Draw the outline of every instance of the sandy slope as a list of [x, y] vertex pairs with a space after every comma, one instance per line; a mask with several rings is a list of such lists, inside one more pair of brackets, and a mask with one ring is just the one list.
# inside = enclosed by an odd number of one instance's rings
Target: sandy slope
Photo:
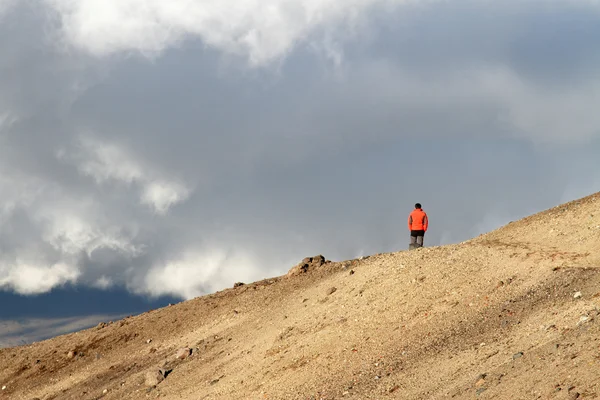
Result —
[[[363, 260], [329, 264], [296, 277], [281, 277], [238, 287], [92, 329], [31, 345], [0, 351], [0, 384], [8, 387], [0, 393], [0, 399], [190, 399], [449, 399], [555, 399], [596, 398], [600, 388], [600, 231], [600, 194], [596, 195], [548, 210], [462, 244], [371, 256]], [[146, 373], [165, 363], [172, 372], [154, 388], [144, 382]], [[196, 348], [194, 355], [184, 360], [175, 360], [175, 352], [184, 345]], [[79, 352], [73, 359], [66, 356], [70, 349]]]

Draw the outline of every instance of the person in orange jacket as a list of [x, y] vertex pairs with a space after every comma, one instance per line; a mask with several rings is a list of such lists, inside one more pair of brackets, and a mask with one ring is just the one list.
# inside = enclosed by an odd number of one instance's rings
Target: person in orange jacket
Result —
[[420, 203], [416, 203], [415, 208], [410, 214], [408, 218], [408, 227], [410, 232], [411, 240], [411, 247], [423, 247], [424, 236], [428, 228], [428, 218], [427, 214], [423, 211]]

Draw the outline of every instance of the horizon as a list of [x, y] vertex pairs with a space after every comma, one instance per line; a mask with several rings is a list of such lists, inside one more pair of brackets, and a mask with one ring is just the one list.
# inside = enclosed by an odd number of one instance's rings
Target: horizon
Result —
[[[154, 298], [129, 293], [125, 288], [113, 288], [109, 290], [88, 289], [82, 294], [76, 286], [58, 288], [55, 293], [50, 292], [35, 296], [18, 296], [27, 305], [18, 307], [20, 313], [16, 314], [8, 309], [0, 310], [0, 349], [32, 344], [66, 334], [89, 329], [101, 323], [115, 322], [131, 316], [141, 315], [153, 310], [169, 306], [192, 299], [184, 299], [165, 296]], [[594, 195], [600, 192], [596, 192], [582, 197], [558, 204], [523, 217], [524, 218], [542, 213], [564, 204]], [[57, 305], [63, 306], [58, 313], [43, 308], [48, 307], [47, 298], [52, 299], [52, 305], [55, 309]], [[233, 286], [217, 288], [212, 292], [208, 292], [196, 297], [201, 297], [221, 292]], [[259, 277], [257, 281], [241, 283], [251, 284], [256, 282], [286, 276], [285, 275]], [[91, 294], [95, 295], [96, 299], [82, 303], [77, 301], [82, 295], [87, 297]], [[484, 235], [505, 227], [516, 221], [510, 221], [489, 231], [480, 233]], [[0, 302], [4, 302], [4, 298], [9, 298], [14, 302], [15, 298], [8, 293], [0, 292]], [[126, 312], [117, 313], [123, 304], [127, 305]], [[113, 312], [106, 314], [93, 314], [96, 310], [106, 312]], [[341, 262], [350, 260], [330, 260], [334, 262]], [[398, 251], [410, 251], [405, 248]], [[12, 317], [18, 317], [18, 319], [7, 319]]]

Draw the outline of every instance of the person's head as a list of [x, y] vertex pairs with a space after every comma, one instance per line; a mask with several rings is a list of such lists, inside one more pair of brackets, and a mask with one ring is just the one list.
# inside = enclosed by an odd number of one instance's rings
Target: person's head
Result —
[[421, 209], [422, 207], [420, 203], [416, 203], [415, 205], [415, 209]]

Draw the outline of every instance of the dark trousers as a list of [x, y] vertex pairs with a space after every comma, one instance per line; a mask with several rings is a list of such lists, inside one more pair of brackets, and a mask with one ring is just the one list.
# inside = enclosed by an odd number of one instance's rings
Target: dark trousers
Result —
[[425, 232], [422, 230], [412, 230], [410, 236], [412, 245], [416, 244], [420, 247], [422, 247], [424, 242], [424, 236]]

